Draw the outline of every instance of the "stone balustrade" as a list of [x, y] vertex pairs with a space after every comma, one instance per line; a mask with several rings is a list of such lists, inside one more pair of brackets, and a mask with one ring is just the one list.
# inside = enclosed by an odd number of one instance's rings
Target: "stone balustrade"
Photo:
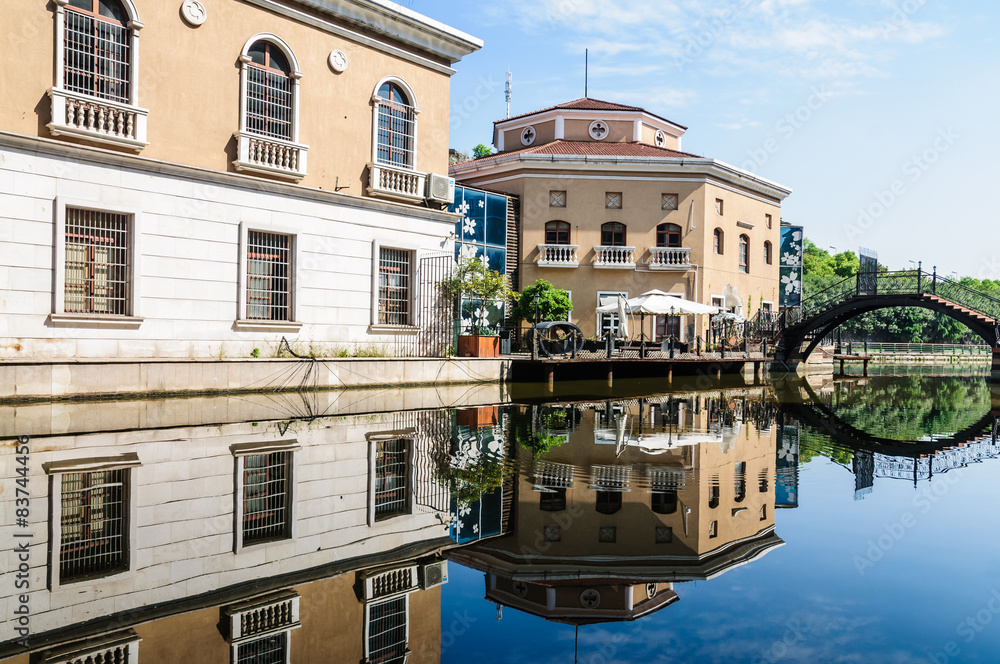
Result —
[[650, 251], [649, 268], [653, 270], [688, 270], [691, 266], [691, 248], [671, 247], [650, 247]]
[[250, 133], [241, 132], [237, 134], [239, 155], [234, 164], [239, 171], [247, 171], [299, 180], [306, 176], [307, 156], [308, 146], [283, 140]]
[[596, 259], [595, 264], [595, 268], [618, 269], [633, 269], [636, 267], [634, 257], [635, 247], [617, 246], [595, 246]]
[[425, 197], [425, 188], [426, 174], [408, 169], [382, 164], [369, 164], [370, 178], [368, 192], [371, 196], [376, 196], [409, 201], [422, 201]]
[[578, 245], [558, 244], [538, 244], [539, 256], [537, 263], [539, 267], [574, 268], [578, 267]]
[[48, 127], [54, 136], [69, 135], [97, 142], [115, 145], [139, 151], [148, 145], [146, 138], [146, 121], [148, 110], [125, 104], [80, 94], [53, 87], [49, 92], [52, 104], [51, 113], [52, 119]]

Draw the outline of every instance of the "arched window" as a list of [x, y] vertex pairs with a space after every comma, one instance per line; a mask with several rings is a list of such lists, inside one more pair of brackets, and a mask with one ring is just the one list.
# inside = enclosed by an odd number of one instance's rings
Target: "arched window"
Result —
[[124, 6], [117, 0], [69, 0], [66, 10], [63, 34], [63, 86], [66, 90], [126, 104], [134, 103], [132, 95], [133, 32], [129, 26], [130, 18]]
[[241, 54], [242, 67], [241, 78], [241, 126], [237, 135], [239, 143], [239, 157], [236, 163], [237, 169], [296, 179], [305, 178], [307, 146], [299, 144], [298, 108], [301, 73], [296, 59], [289, 46], [274, 34], [259, 34], [247, 41]]
[[669, 223], [664, 223], [657, 226], [657, 247], [681, 247], [681, 226]]
[[288, 141], [292, 140], [293, 124], [293, 91], [292, 72], [288, 60], [277, 45], [269, 41], [261, 40], [252, 44], [247, 53], [249, 60], [245, 67], [246, 83], [245, 122], [247, 131], [269, 137]]
[[626, 246], [626, 226], [618, 222], [609, 222], [601, 225], [601, 246]]
[[676, 513], [678, 505], [678, 495], [676, 490], [671, 490], [667, 491], [653, 491], [651, 498], [651, 510], [655, 513], [667, 515]]
[[596, 508], [597, 512], [608, 515], [617, 513], [622, 508], [622, 493], [617, 491], [597, 491], [596, 496]]
[[769, 241], [765, 241], [763, 251], [763, 256], [765, 264], [770, 265], [772, 264], [772, 245]]
[[724, 253], [724, 233], [720, 228], [716, 228], [714, 232], [714, 253], [720, 255]]
[[545, 224], [545, 244], [554, 244], [565, 245], [570, 244], [570, 223], [563, 221], [550, 221]]
[[749, 239], [747, 235], [741, 235], [739, 241], [739, 271], [745, 273], [749, 273], [749, 262], [750, 258], [749, 253]]
[[145, 147], [147, 110], [138, 107], [137, 92], [137, 32], [143, 27], [132, 0], [59, 0], [56, 5], [55, 84], [50, 91], [52, 110], [48, 127], [53, 135], [75, 135], [94, 141], [140, 150]]
[[378, 87], [375, 98], [376, 114], [376, 142], [375, 159], [377, 163], [407, 169], [415, 169], [416, 119], [417, 111], [411, 94], [399, 80], [386, 80]]

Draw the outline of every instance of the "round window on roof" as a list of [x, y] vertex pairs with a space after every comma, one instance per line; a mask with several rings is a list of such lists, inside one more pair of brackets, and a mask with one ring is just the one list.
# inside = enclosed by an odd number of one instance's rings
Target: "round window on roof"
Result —
[[608, 136], [610, 132], [610, 129], [608, 123], [602, 120], [596, 120], [590, 124], [589, 133], [592, 138], [596, 140], [602, 140]]
[[654, 141], [656, 146], [661, 148], [665, 147], [666, 143], [666, 135], [664, 131], [658, 130], [655, 135]]
[[537, 133], [535, 129], [531, 126], [524, 128], [521, 133], [521, 141], [524, 146], [528, 146], [532, 145], [537, 137]]

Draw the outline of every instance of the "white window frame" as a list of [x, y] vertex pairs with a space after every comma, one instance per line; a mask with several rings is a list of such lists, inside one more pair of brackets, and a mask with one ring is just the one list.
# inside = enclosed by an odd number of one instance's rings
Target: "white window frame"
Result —
[[[43, 468], [49, 478], [49, 572], [48, 576], [49, 590], [53, 592], [62, 587], [73, 587], [74, 591], [128, 577], [135, 573], [137, 557], [138, 502], [137, 495], [138, 481], [137, 470], [140, 463], [137, 453], [127, 453], [119, 456], [58, 461], [45, 464]], [[106, 575], [63, 582], [60, 575], [62, 488], [63, 475], [73, 473], [85, 473], [124, 469], [128, 471], [127, 511], [126, 546], [127, 569]]]
[[381, 604], [402, 599], [404, 601], [405, 619], [405, 653], [402, 661], [405, 663], [408, 659], [410, 654], [410, 650], [408, 646], [410, 634], [409, 625], [410, 609], [409, 598], [412, 591], [400, 596], [384, 598], [364, 603], [364, 631], [363, 635], [364, 643], [364, 662], [369, 662], [371, 654], [370, 646], [371, 628], [371, 607]]
[[[285, 640], [285, 664], [290, 664], [291, 638], [291, 631], [300, 627], [300, 598], [297, 592], [289, 590], [251, 599], [222, 609], [224, 629], [228, 632], [226, 640], [231, 645], [231, 664], [237, 664], [239, 647], [255, 641], [281, 635]], [[289, 621], [272, 628], [246, 636], [240, 632], [244, 615], [256, 612], [267, 614], [268, 610], [287, 604]]]
[[[279, 545], [296, 539], [297, 531], [297, 498], [298, 456], [297, 452], [301, 449], [296, 440], [286, 440], [264, 443], [255, 443], [234, 445], [230, 448], [234, 458], [235, 473], [234, 484], [234, 506], [233, 549], [236, 554], [246, 551], [274, 545]], [[290, 453], [287, 500], [288, 504], [287, 524], [288, 536], [280, 539], [244, 544], [243, 537], [244, 495], [244, 461], [246, 457], [283, 451]]]
[[[597, 306], [600, 306], [601, 299], [604, 297], [611, 297], [620, 295], [627, 300], [628, 298], [628, 291], [597, 291]], [[596, 324], [596, 333], [599, 338], [603, 334], [602, 325], [605, 316], [612, 316], [617, 319], [617, 313], [601, 313], [597, 315]], [[617, 325], [615, 325], [615, 330], [617, 330]]]
[[[55, 54], [55, 82], [49, 93], [52, 103], [51, 121], [47, 126], [53, 136], [68, 135], [91, 141], [129, 148], [138, 152], [147, 146], [147, 120], [148, 110], [138, 106], [139, 76], [139, 32], [145, 26], [139, 19], [139, 14], [133, 0], [120, 0], [128, 17], [126, 25], [130, 32], [129, 55], [129, 102], [126, 104], [67, 90], [65, 86], [65, 43], [66, 13], [69, 0], [54, 0], [55, 10], [55, 37], [54, 42]], [[114, 112], [121, 111], [130, 116], [134, 125], [132, 137], [88, 129], [69, 122], [66, 109], [67, 102], [73, 99], [82, 99], [94, 102], [103, 109]]]
[[[142, 248], [141, 215], [140, 209], [124, 206], [99, 204], [89, 201], [59, 196], [53, 201], [56, 214], [54, 233], [54, 284], [52, 308], [49, 321], [54, 327], [67, 327], [82, 326], [121, 329], [138, 329], [143, 321], [140, 309], [140, 284]], [[130, 284], [129, 316], [93, 313], [69, 313], [65, 312], [66, 244], [65, 240], [67, 208], [82, 209], [98, 212], [122, 215], [131, 217], [128, 230], [128, 259], [131, 267], [128, 276]]]
[[[240, 119], [239, 129], [236, 134], [238, 157], [233, 163], [237, 170], [271, 175], [298, 181], [307, 176], [307, 158], [308, 146], [300, 142], [300, 81], [303, 76], [297, 58], [288, 44], [274, 33], [258, 33], [250, 38], [244, 45], [240, 55]], [[248, 106], [247, 102], [248, 86], [247, 70], [252, 60], [249, 54], [250, 48], [259, 41], [266, 41], [279, 48], [287, 60], [291, 70], [290, 74], [292, 99], [291, 108], [291, 128], [289, 140], [270, 137], [249, 130], [247, 120]], [[275, 164], [266, 159], [254, 158], [251, 154], [251, 143], [254, 139], [281, 149], [292, 150], [297, 156], [296, 168], [286, 168]]]
[[[418, 143], [419, 115], [421, 111], [415, 93], [407, 82], [399, 76], [391, 75], [382, 78], [376, 84], [371, 97], [373, 118], [372, 133], [372, 163], [381, 168], [404, 170], [405, 171], [419, 172], [417, 162], [419, 155]], [[413, 148], [412, 163], [406, 167], [393, 164], [383, 164], [378, 159], [378, 145], [379, 107], [385, 100], [379, 96], [379, 90], [385, 83], [392, 83], [401, 87], [408, 97], [413, 114], [413, 132], [411, 137]]]
[[[370, 527], [403, 516], [414, 514], [415, 500], [414, 463], [416, 452], [416, 428], [401, 429], [403, 430], [369, 433], [366, 437], [369, 446], [368, 453], [368, 471], [367, 522]], [[386, 441], [405, 440], [408, 446], [407, 464], [406, 503], [406, 511], [378, 518], [376, 514], [376, 492], [377, 444]]]
[[571, 307], [567, 315], [567, 322], [572, 323], [572, 315], [573, 311], [572, 298], [572, 290], [566, 289], [562, 289], [565, 290], [569, 299], [571, 303]]
[[773, 301], [761, 301], [761, 311], [767, 311], [767, 313], [773, 314], [775, 309]]
[[[419, 309], [420, 260], [423, 254], [418, 247], [409, 243], [374, 240], [372, 246], [371, 317], [369, 331], [373, 333], [404, 333], [415, 334], [420, 330]], [[411, 280], [409, 300], [410, 308], [409, 325], [387, 325], [379, 323], [379, 287], [381, 248], [409, 252], [411, 260]]]
[[725, 309], [725, 295], [711, 295], [710, 300], [711, 306], [716, 307], [723, 310]]
[[[281, 226], [241, 222], [239, 228], [239, 241], [238, 288], [237, 309], [234, 329], [238, 331], [297, 333], [304, 323], [299, 322], [298, 306], [300, 285], [302, 283], [299, 234], [297, 230]], [[290, 280], [289, 289], [289, 321], [277, 321], [246, 319], [248, 278], [247, 274], [249, 257], [248, 238], [250, 230], [260, 232], [288, 235], [290, 243], [289, 256], [291, 264], [289, 271]]]

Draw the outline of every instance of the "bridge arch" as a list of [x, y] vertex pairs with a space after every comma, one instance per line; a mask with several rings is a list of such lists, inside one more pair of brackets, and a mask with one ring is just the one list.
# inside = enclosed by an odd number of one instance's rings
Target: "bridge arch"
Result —
[[917, 307], [944, 314], [965, 325], [983, 339], [985, 343], [995, 349], [1000, 345], [1000, 333], [994, 318], [954, 303], [943, 297], [927, 293], [914, 294], [856, 295], [785, 328], [779, 337], [779, 357], [785, 362], [805, 362], [821, 340], [848, 321], [867, 312], [896, 307]]

